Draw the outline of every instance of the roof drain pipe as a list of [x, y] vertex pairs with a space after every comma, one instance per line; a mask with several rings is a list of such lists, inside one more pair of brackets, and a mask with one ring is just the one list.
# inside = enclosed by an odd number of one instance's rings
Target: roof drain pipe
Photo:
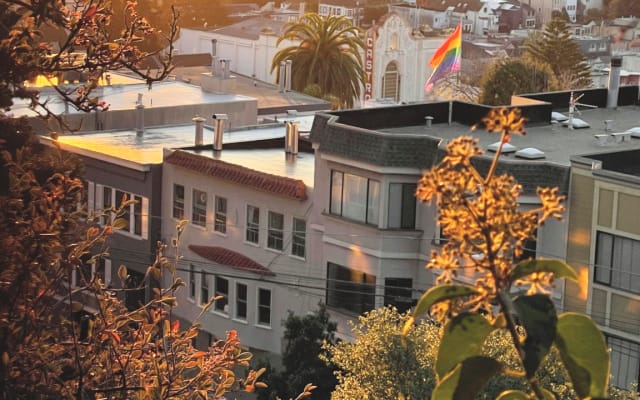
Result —
[[223, 146], [223, 138], [224, 128], [225, 122], [228, 118], [227, 114], [213, 114], [213, 118], [215, 122], [215, 128], [213, 146], [213, 151], [221, 151]]

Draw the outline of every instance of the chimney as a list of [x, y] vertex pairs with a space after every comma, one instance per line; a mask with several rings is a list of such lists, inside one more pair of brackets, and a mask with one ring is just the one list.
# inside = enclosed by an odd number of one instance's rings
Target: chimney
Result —
[[285, 61], [281, 61], [280, 64], [279, 72], [278, 87], [278, 92], [282, 92], [284, 91], [285, 83], [285, 71], [286, 73], [285, 66], [286, 65]]
[[195, 124], [195, 146], [202, 146], [203, 144], [203, 134], [205, 118], [199, 117], [201, 116], [197, 116], [192, 119], [193, 120]]
[[222, 70], [221, 74], [223, 79], [228, 79], [230, 76], [231, 59], [220, 59], [220, 63], [222, 64]]
[[142, 96], [140, 93], [138, 96], [139, 101], [136, 105], [135, 117], [136, 131], [136, 136], [138, 137], [142, 137], [144, 133], [144, 110], [145, 106], [143, 105], [141, 100]]
[[285, 67], [285, 91], [291, 91], [291, 85], [292, 65], [292, 60], [286, 60]]
[[211, 42], [211, 56], [212, 54], [211, 75], [215, 77], [218, 73], [218, 67], [217, 46], [217, 39], [212, 39]]
[[227, 114], [213, 114], [213, 118], [215, 121], [215, 128], [213, 146], [214, 151], [221, 151], [223, 144], [223, 138], [224, 128], [225, 122], [228, 118]]
[[620, 84], [620, 72], [622, 64], [622, 57], [612, 57], [611, 59], [609, 77], [608, 85], [607, 104], [607, 109], [617, 109], [618, 103], [618, 96]]
[[290, 153], [293, 155], [298, 155], [299, 127], [299, 122], [289, 121], [286, 124], [285, 147], [285, 153]]
[[302, 17], [306, 12], [306, 2], [300, 2], [299, 5], [299, 17]]

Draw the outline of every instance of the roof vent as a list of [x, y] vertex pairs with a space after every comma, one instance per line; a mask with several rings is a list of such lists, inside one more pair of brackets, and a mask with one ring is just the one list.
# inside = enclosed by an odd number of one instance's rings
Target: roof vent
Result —
[[640, 138], [640, 127], [634, 127], [626, 131], [630, 133], [632, 137], [639, 138]]
[[202, 146], [203, 144], [203, 138], [204, 126], [205, 118], [199, 117], [201, 116], [197, 116], [192, 119], [192, 120], [195, 124], [195, 146]]
[[[506, 154], [507, 153], [511, 153], [516, 152], [517, 148], [509, 143], [504, 143], [502, 147], [502, 148], [501, 152]], [[497, 152], [497, 151], [500, 146], [501, 142], [499, 141], [494, 143], [493, 143], [488, 146], [487, 147], [488, 150], [493, 152]]]
[[524, 148], [515, 152], [515, 156], [517, 157], [531, 160], [536, 159], [542, 159], [546, 157], [544, 152], [536, 148], [528, 147], [529, 148]]
[[221, 151], [223, 144], [223, 137], [225, 120], [229, 119], [228, 118], [227, 114], [213, 114], [213, 118], [215, 121], [215, 127], [213, 147], [214, 151]]
[[591, 126], [587, 122], [579, 118], [570, 118], [572, 119], [562, 122], [563, 125], [575, 129], [589, 128]]

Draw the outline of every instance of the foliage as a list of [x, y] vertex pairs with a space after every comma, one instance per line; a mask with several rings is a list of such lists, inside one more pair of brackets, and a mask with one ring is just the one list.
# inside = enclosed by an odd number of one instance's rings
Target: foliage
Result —
[[424, 322], [418, 324], [403, 337], [402, 328], [409, 318], [409, 314], [400, 314], [395, 308], [385, 307], [370, 311], [359, 317], [357, 324], [351, 324], [351, 330], [355, 340], [352, 344], [346, 341], [324, 345], [329, 354], [324, 358], [338, 367], [337, 373], [338, 385], [330, 398], [337, 400], [382, 399], [413, 399], [424, 398], [426, 394], [430, 393], [435, 385], [433, 369], [439, 336], [439, 328], [432, 324]]
[[336, 384], [336, 380], [334, 376], [334, 368], [321, 360], [324, 353], [323, 343], [333, 343], [336, 328], [336, 324], [330, 321], [325, 305], [320, 304], [319, 309], [312, 314], [297, 316], [290, 312], [287, 318], [284, 322], [285, 330], [284, 338], [286, 343], [283, 353], [283, 370], [279, 372], [269, 366], [263, 377], [269, 388], [257, 390], [258, 399], [266, 400], [278, 397], [285, 398], [291, 398], [304, 389], [307, 382], [314, 382], [313, 399], [328, 399]]
[[[577, 313], [565, 313], [558, 315], [547, 291], [554, 278], [577, 279], [575, 271], [563, 261], [538, 259], [515, 262], [522, 254], [524, 242], [532, 237], [538, 227], [550, 218], [561, 218], [564, 208], [557, 188], [538, 188], [539, 208], [521, 212], [518, 201], [522, 188], [510, 175], [494, 175], [503, 144], [509, 143], [511, 134], [524, 134], [524, 120], [519, 110], [494, 109], [482, 121], [488, 131], [501, 133], [500, 146], [485, 177], [472, 166], [472, 158], [483, 153], [474, 137], [460, 137], [447, 144], [447, 154], [439, 164], [423, 175], [415, 195], [423, 201], [435, 200], [440, 211], [438, 221], [443, 232], [449, 239], [439, 251], [433, 251], [426, 267], [440, 271], [436, 280], [439, 285], [427, 291], [417, 303], [414, 318], [427, 311], [444, 326], [435, 364], [437, 383], [431, 399], [467, 399], [475, 397], [494, 376], [500, 374], [519, 379], [527, 388], [512, 387], [500, 393], [498, 399], [549, 399], [555, 396], [544, 386], [539, 374], [552, 349], [557, 349], [578, 399], [607, 397], [610, 361], [603, 335], [589, 318]], [[515, 366], [495, 356], [484, 354], [482, 350], [488, 337], [495, 332], [508, 335], [513, 352], [518, 356]], [[454, 280], [462, 268], [472, 268], [476, 273], [475, 285], [456, 284]], [[404, 330], [411, 332], [412, 318], [406, 322]]]
[[297, 21], [286, 24], [283, 33], [278, 40], [278, 44], [285, 40], [300, 41], [299, 45], [291, 46], [285, 48], [276, 53], [272, 61], [271, 70], [279, 70], [281, 61], [292, 60], [292, 74], [291, 81], [293, 90], [302, 91], [311, 85], [316, 84], [321, 88], [322, 97], [332, 95], [339, 99], [341, 108], [350, 108], [361, 95], [361, 86], [364, 82], [364, 71], [361, 55], [364, 45], [360, 36], [360, 30], [351, 24], [350, 20], [343, 16], [331, 16], [324, 18], [315, 13], [307, 13]]
[[[136, 1], [129, 1], [123, 10], [123, 29], [115, 36], [108, 30], [113, 14], [109, 0], [98, 0], [87, 2], [66, 2], [62, 0], [45, 0], [25, 2], [10, 0], [0, 4], [0, 58], [4, 61], [0, 70], [0, 106], [5, 110], [11, 108], [16, 98], [25, 99], [36, 112], [48, 117], [57, 117], [48, 109], [46, 100], [39, 98], [39, 89], [25, 84], [39, 76], [50, 78], [53, 88], [64, 100], [78, 109], [86, 111], [105, 109], [109, 106], [92, 95], [103, 75], [113, 69], [126, 68], [150, 83], [164, 79], [170, 71], [172, 44], [177, 34], [176, 16], [174, 12], [167, 34], [162, 34], [169, 49], [169, 55], [163, 62], [162, 67], [153, 74], [148, 73], [140, 64], [150, 54], [140, 50], [136, 43], [156, 32], [145, 17], [138, 13]], [[74, 85], [58, 85], [55, 80], [64, 81], [66, 75], [72, 73], [80, 75], [85, 83]], [[55, 37], [57, 41], [49, 41]]]
[[546, 25], [542, 35], [533, 35], [529, 37], [525, 44], [526, 48], [525, 54], [537, 62], [546, 64], [550, 67], [561, 89], [565, 90], [586, 87], [591, 84], [590, 73], [590, 69], [585, 56], [576, 42], [572, 39], [565, 21], [559, 18], [556, 18]]
[[[2, 398], [93, 398], [104, 396], [115, 399], [138, 399], [217, 398], [227, 391], [241, 389], [253, 390], [261, 371], [251, 372], [243, 380], [235, 375], [234, 368], [248, 365], [252, 354], [243, 351], [235, 332], [228, 332], [226, 339], [218, 341], [206, 351], [198, 351], [190, 345], [198, 330], [197, 324], [182, 330], [171, 314], [175, 305], [175, 291], [184, 284], [175, 274], [175, 266], [163, 256], [164, 246], [159, 244], [156, 262], [147, 269], [147, 276], [159, 278], [160, 274], [171, 274], [173, 283], [170, 288], [157, 289], [155, 299], [136, 310], [127, 311], [112, 290], [106, 291], [100, 277], [83, 275], [83, 259], [90, 254], [92, 264], [106, 255], [105, 240], [115, 227], [122, 226], [122, 219], [115, 219], [114, 225], [98, 226], [76, 207], [84, 198], [84, 189], [81, 181], [61, 172], [55, 173], [41, 185], [30, 170], [30, 149], [17, 149], [15, 159], [5, 152], [6, 165], [10, 173], [9, 195], [0, 197], [0, 243], [6, 251], [1, 254], [0, 295], [11, 300], [0, 305], [0, 339]], [[121, 266], [117, 274], [124, 281], [128, 275], [126, 267]], [[83, 302], [95, 308], [94, 312], [83, 311]], [[78, 277], [77, 287], [72, 288], [71, 278], [75, 273]], [[76, 317], [81, 314], [85, 315], [80, 321]]]
[[[355, 338], [354, 343], [344, 342], [324, 345], [329, 354], [324, 358], [337, 366], [338, 385], [331, 398], [338, 400], [381, 399], [412, 399], [430, 397], [436, 383], [434, 371], [441, 334], [441, 329], [431, 321], [421, 319], [403, 337], [402, 332], [403, 327], [410, 318], [410, 313], [399, 313], [394, 307], [384, 307], [369, 312], [360, 317], [357, 324], [352, 324], [352, 333]], [[557, 350], [553, 349], [545, 359], [537, 374], [543, 387], [556, 394], [558, 400], [570, 400], [576, 397]], [[519, 365], [519, 358], [512, 344], [509, 332], [494, 330], [486, 339], [482, 347], [482, 354], [493, 357], [514, 371]], [[511, 389], [527, 391], [527, 384], [516, 377], [501, 374], [493, 377], [475, 398], [479, 400], [495, 400], [503, 391]], [[630, 400], [634, 393], [619, 390], [610, 387], [611, 399]], [[523, 331], [519, 328], [518, 333], [523, 339]]]
[[545, 64], [538, 66], [524, 59], [519, 59], [505, 58], [497, 61], [488, 67], [480, 83], [481, 91], [479, 98], [480, 103], [488, 105], [509, 105], [511, 102], [511, 96], [518, 94], [544, 92], [556, 89], [556, 83], [550, 68]]

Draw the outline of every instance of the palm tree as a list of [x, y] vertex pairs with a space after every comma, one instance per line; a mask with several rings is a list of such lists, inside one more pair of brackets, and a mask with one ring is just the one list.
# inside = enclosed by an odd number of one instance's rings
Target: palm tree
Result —
[[365, 77], [361, 55], [364, 44], [359, 35], [360, 31], [345, 16], [331, 16], [324, 18], [315, 13], [307, 13], [297, 21], [286, 24], [283, 33], [277, 41], [277, 45], [286, 40], [299, 41], [299, 45], [285, 48], [279, 51], [274, 57], [272, 61], [271, 71], [277, 70], [279, 75], [281, 61], [292, 60], [291, 69], [292, 73], [291, 82], [292, 90], [303, 91], [311, 85], [318, 85], [323, 96], [331, 96], [339, 99], [340, 108], [351, 108], [354, 104], [354, 100], [360, 97], [361, 89]]

